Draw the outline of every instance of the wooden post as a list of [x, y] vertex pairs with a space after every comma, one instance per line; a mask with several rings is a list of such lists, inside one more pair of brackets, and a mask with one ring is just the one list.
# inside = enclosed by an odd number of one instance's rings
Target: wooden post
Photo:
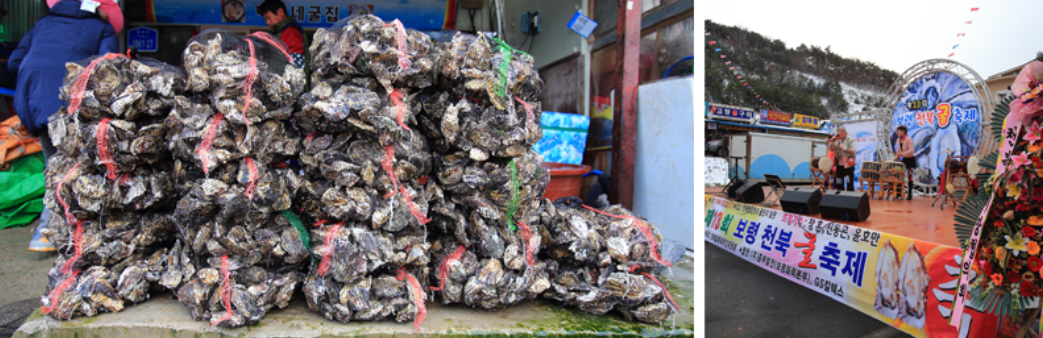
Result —
[[612, 137], [613, 145], [611, 180], [612, 202], [623, 206], [628, 209], [633, 208], [633, 190], [635, 158], [638, 83], [641, 19], [641, 0], [619, 0], [616, 41], [616, 74]]

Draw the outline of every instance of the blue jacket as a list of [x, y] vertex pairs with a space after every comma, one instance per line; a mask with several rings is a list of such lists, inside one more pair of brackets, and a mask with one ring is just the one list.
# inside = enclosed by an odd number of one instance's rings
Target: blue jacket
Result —
[[22, 122], [31, 134], [37, 136], [46, 131], [47, 119], [63, 105], [63, 101], [59, 99], [59, 90], [66, 72], [65, 63], [82, 60], [94, 55], [99, 55], [118, 51], [116, 34], [112, 25], [100, 18], [98, 14], [79, 10], [81, 2], [73, 0], [61, 0], [51, 8], [49, 14], [38, 20], [10, 56], [7, 68], [17, 76], [17, 83], [14, 107]]

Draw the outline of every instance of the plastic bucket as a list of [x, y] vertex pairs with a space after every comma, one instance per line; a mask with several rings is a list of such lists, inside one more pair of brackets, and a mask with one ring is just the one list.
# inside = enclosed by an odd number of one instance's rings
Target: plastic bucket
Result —
[[553, 201], [562, 197], [573, 196], [578, 197], [582, 185], [583, 175], [591, 171], [591, 167], [586, 165], [578, 165], [562, 163], [544, 162], [542, 168], [551, 174], [551, 179], [547, 186], [544, 197]]

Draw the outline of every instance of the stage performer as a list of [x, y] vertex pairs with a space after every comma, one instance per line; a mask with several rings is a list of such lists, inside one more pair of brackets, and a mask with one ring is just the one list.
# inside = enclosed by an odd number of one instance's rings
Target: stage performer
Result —
[[854, 140], [850, 138], [845, 127], [842, 126], [837, 129], [837, 135], [829, 141], [828, 146], [833, 149], [835, 156], [834, 162], [836, 166], [836, 178], [841, 180], [837, 189], [843, 188], [848, 191], [854, 191], [854, 160], [856, 153], [856, 149], [854, 146]]
[[913, 172], [918, 166], [915, 158], [914, 145], [912, 138], [908, 136], [908, 131], [907, 127], [901, 125], [897, 127], [896, 133], [898, 136], [898, 140], [896, 143], [896, 155], [894, 161], [901, 161], [906, 166], [909, 186], [909, 193], [907, 196], [907, 200], [912, 200], [913, 184]]

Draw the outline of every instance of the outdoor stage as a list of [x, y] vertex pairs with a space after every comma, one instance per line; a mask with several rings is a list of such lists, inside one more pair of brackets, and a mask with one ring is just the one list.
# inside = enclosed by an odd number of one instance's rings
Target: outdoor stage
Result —
[[[899, 201], [883, 200], [876, 198], [870, 198], [870, 215], [866, 221], [860, 222], [834, 221], [838, 223], [853, 225], [858, 227], [943, 245], [958, 247], [959, 243], [953, 229], [955, 210], [951, 202], [947, 204], [944, 211], [939, 208], [938, 203], [932, 208], [931, 203], [935, 200], [935, 196], [914, 196], [912, 201], [904, 200]], [[706, 188], [705, 195], [724, 197], [721, 193], [724, 188]], [[810, 185], [795, 185], [787, 187], [810, 187]], [[766, 197], [770, 191], [769, 187], [764, 187]], [[821, 215], [807, 215], [807, 217], [821, 218]], [[781, 205], [770, 208], [782, 211]]]

